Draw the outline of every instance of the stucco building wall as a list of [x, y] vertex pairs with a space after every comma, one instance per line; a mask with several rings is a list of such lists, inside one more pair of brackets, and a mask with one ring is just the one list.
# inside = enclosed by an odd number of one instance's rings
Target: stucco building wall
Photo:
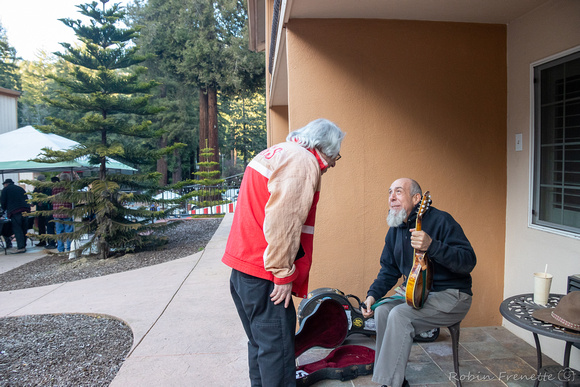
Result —
[[325, 175], [316, 223], [314, 264], [311, 273], [310, 289], [321, 287], [335, 287], [363, 298], [377, 273], [386, 232], [387, 190], [393, 180], [405, 176], [414, 178], [433, 195], [433, 205], [452, 214], [463, 227], [478, 256], [478, 264], [473, 274], [474, 304], [463, 325], [468, 326], [498, 325], [502, 322], [497, 308], [502, 299], [505, 237], [506, 175], [506, 27], [502, 25], [376, 20], [291, 19], [286, 25], [288, 64], [288, 95], [287, 122], [284, 116], [284, 108], [276, 107], [268, 112], [271, 137], [280, 141], [290, 130], [298, 128], [315, 118], [324, 117], [334, 121], [347, 132], [338, 166]]
[[[505, 276], [504, 297], [533, 291], [533, 273], [544, 270], [545, 264], [549, 264], [548, 271], [554, 276], [551, 289], [553, 293], [566, 293], [567, 276], [580, 273], [580, 239], [539, 230], [528, 227], [528, 218], [530, 209], [531, 171], [531, 140], [533, 132], [531, 116], [532, 81], [531, 77], [532, 65], [574, 48], [580, 49], [580, 1], [565, 0], [553, 2], [511, 23], [508, 27], [508, 103], [507, 134], [507, 174], [508, 178], [507, 195]], [[542, 337], [542, 349], [544, 353], [556, 360], [561, 361], [564, 347], [562, 342]], [[517, 328], [512, 323], [505, 323], [506, 327], [533, 344], [532, 334]], [[523, 150], [515, 152], [515, 136], [518, 132], [523, 135]], [[580, 367], [580, 357], [577, 351], [572, 350], [572, 365], [576, 368]]]

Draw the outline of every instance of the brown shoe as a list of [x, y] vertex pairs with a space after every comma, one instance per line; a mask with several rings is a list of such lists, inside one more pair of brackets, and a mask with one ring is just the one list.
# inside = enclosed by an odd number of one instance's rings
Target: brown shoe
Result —
[[24, 248], [22, 249], [18, 249], [14, 251], [11, 252], [11, 254], [16, 254], [25, 253], [26, 251], [26, 249]]

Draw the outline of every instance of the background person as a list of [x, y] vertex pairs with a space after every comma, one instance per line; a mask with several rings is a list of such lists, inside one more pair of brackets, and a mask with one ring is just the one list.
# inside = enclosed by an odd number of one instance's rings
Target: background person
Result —
[[320, 177], [340, 159], [339, 153], [344, 134], [336, 125], [326, 119], [318, 119], [289, 134], [285, 142], [273, 146], [260, 153], [247, 166], [241, 185], [232, 226], [222, 261], [232, 268], [230, 283], [231, 294], [248, 338], [249, 373], [252, 386], [284, 387], [295, 385], [295, 361], [294, 340], [296, 317], [294, 305], [291, 301], [293, 293], [301, 297], [306, 297], [308, 286], [308, 276], [311, 265], [315, 211], [319, 195]]
[[[72, 224], [73, 219], [69, 213], [61, 211], [74, 208], [71, 202], [63, 198], [64, 194], [69, 191], [67, 187], [54, 187], [51, 194], [55, 197], [52, 203], [53, 209], [53, 217], [55, 221], [55, 227], [56, 235], [74, 232], [74, 227]], [[64, 240], [60, 237], [57, 241], [57, 248], [58, 252], [70, 251], [71, 243], [71, 239]], [[72, 180], [70, 173], [61, 173], [59, 176], [59, 181], [66, 182], [71, 182]]]
[[407, 304], [404, 299], [392, 299], [376, 308], [374, 312], [377, 329], [375, 363], [372, 380], [377, 383], [392, 387], [408, 386], [405, 376], [405, 370], [415, 335], [434, 328], [452, 325], [462, 320], [470, 308], [472, 297], [472, 281], [470, 273], [476, 265], [476, 256], [460, 225], [450, 215], [431, 206], [424, 214], [422, 220], [422, 231], [415, 231], [418, 206], [421, 201], [422, 193], [421, 188], [417, 182], [408, 178], [395, 180], [389, 189], [389, 210], [387, 222], [390, 227], [385, 238], [385, 244], [380, 260], [381, 267], [377, 277], [369, 289], [362, 312], [365, 317], [371, 317], [373, 313], [370, 307], [396, 285], [401, 276], [405, 276], [404, 287], [413, 264], [415, 249], [426, 252], [433, 265], [433, 287], [422, 309], [415, 309]]
[[1, 207], [5, 211], [7, 216], [11, 221], [13, 230], [17, 245], [17, 250], [13, 251], [12, 254], [25, 253], [26, 251], [26, 236], [28, 229], [28, 218], [22, 215], [26, 212], [30, 212], [30, 207], [27, 201], [27, 196], [25, 191], [22, 187], [15, 185], [12, 179], [6, 179], [3, 183], [3, 189], [0, 196]]

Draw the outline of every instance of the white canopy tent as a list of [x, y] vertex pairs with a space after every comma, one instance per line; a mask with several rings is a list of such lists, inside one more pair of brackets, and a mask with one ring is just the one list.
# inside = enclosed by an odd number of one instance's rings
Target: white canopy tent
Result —
[[[28, 160], [36, 158], [42, 153], [42, 148], [50, 148], [53, 150], [65, 150], [80, 144], [77, 142], [55, 134], [46, 134], [37, 130], [31, 126], [27, 126], [22, 128], [2, 134], [0, 134], [0, 172], [4, 179], [4, 174], [8, 174], [26, 172], [39, 172], [48, 171], [52, 172], [61, 171], [98, 171], [99, 166], [90, 164], [87, 159], [82, 158], [67, 162], [51, 163], [41, 163]], [[108, 169], [122, 173], [129, 174], [135, 173], [137, 170], [133, 168], [109, 158], [106, 165]]]

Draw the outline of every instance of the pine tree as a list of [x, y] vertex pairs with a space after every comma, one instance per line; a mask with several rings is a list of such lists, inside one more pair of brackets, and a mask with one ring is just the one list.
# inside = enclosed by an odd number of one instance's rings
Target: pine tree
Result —
[[21, 82], [20, 77], [17, 71], [18, 69], [17, 61], [18, 59], [16, 49], [9, 44], [6, 32], [2, 25], [0, 23], [0, 87], [16, 90], [21, 90]]
[[[75, 148], [64, 151], [45, 149], [42, 160], [51, 162], [68, 161], [83, 157], [99, 166], [98, 178], [88, 177], [69, 183], [58, 183], [67, 187], [66, 193], [59, 194], [60, 198], [50, 196], [49, 201], [66, 200], [76, 204], [75, 208], [64, 212], [76, 219], [85, 218], [84, 222], [75, 222], [75, 231], [71, 235], [61, 234], [60, 239], [76, 239], [85, 234], [94, 235], [82, 248], [96, 245], [98, 255], [102, 258], [110, 257], [112, 251], [130, 250], [158, 242], [150, 231], [157, 226], [151, 220], [163, 214], [148, 211], [145, 206], [134, 209], [127, 208], [134, 203], [152, 203], [151, 195], [159, 178], [158, 174], [142, 174], [132, 175], [112, 174], [107, 169], [107, 161], [113, 158], [138, 165], [138, 157], [156, 159], [162, 154], [171, 152], [182, 144], [157, 151], [136, 155], [133, 148], [123, 146], [127, 138], [142, 139], [159, 137], [160, 133], [150, 129], [150, 122], [145, 117], [158, 113], [160, 109], [151, 105], [149, 92], [158, 84], [154, 81], [140, 82], [140, 76], [147, 70], [140, 65], [146, 58], [138, 55], [139, 46], [131, 46], [130, 42], [138, 36], [138, 28], [124, 28], [116, 26], [124, 20], [125, 12], [118, 3], [106, 9], [107, 0], [101, 0], [102, 10], [96, 2], [79, 5], [79, 12], [90, 19], [90, 24], [86, 25], [79, 20], [61, 19], [64, 24], [72, 28], [82, 44], [79, 48], [67, 43], [61, 43], [66, 52], [54, 53], [72, 66], [71, 74], [54, 74], [49, 76], [61, 86], [56, 97], [48, 100], [51, 105], [67, 110], [84, 113], [81, 119], [73, 121], [50, 117], [51, 126], [40, 128], [44, 131], [60, 134], [78, 133], [88, 139]], [[173, 209], [168, 207], [166, 214]]]
[[220, 164], [217, 162], [213, 161], [214, 149], [208, 146], [208, 140], [206, 140], [206, 147], [200, 151], [200, 161], [198, 164], [200, 168], [200, 171], [194, 173], [199, 179], [194, 182], [203, 187], [204, 188], [194, 193], [197, 198], [197, 203], [198, 207], [211, 207], [229, 202], [226, 200], [222, 200], [221, 194], [226, 191], [222, 187], [223, 179], [219, 178], [221, 172], [215, 168]]

